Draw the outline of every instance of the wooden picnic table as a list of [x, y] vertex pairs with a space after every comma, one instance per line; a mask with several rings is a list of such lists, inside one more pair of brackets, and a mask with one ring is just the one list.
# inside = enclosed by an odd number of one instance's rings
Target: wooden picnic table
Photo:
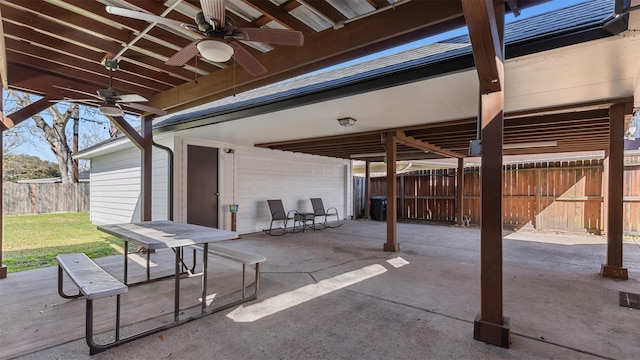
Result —
[[[203, 271], [199, 274], [203, 277], [202, 286], [202, 313], [206, 312], [207, 279], [208, 257], [208, 243], [238, 238], [238, 234], [235, 232], [196, 225], [163, 220], [164, 221], [154, 221], [118, 224], [100, 225], [98, 229], [123, 240], [125, 249], [124, 268], [124, 283], [128, 285], [137, 285], [135, 284], [127, 284], [128, 270], [128, 247], [130, 242], [149, 250], [156, 250], [166, 248], [172, 248], [175, 254], [175, 271], [173, 275], [175, 279], [174, 306], [174, 321], [179, 322], [180, 307], [179, 302], [181, 274], [184, 268], [183, 249], [187, 246], [199, 245], [203, 246], [202, 257]], [[139, 283], [143, 283], [155, 280], [150, 278], [149, 253], [147, 250], [147, 281]], [[194, 252], [194, 263], [195, 261], [195, 250]]]

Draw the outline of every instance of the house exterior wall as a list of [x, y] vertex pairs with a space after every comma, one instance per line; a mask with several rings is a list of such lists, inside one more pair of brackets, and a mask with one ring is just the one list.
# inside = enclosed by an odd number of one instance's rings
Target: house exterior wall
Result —
[[[219, 220], [220, 228], [231, 229], [230, 204], [239, 203], [239, 211], [237, 215], [237, 232], [248, 233], [259, 231], [269, 226], [271, 218], [266, 199], [282, 199], [285, 209], [312, 212], [310, 197], [321, 197], [326, 208], [336, 207], [341, 218], [349, 218], [353, 212], [351, 171], [349, 161], [210, 141], [190, 138], [170, 137], [158, 142], [174, 150], [174, 220], [186, 223], [186, 187], [187, 145], [215, 147], [220, 149], [218, 162]], [[91, 157], [91, 219], [94, 225], [140, 221], [141, 194], [140, 189], [140, 151], [132, 145], [126, 148]], [[169, 196], [167, 152], [154, 147], [153, 153], [152, 186], [152, 220], [168, 220]]]
[[[90, 216], [92, 223], [99, 225], [140, 221], [141, 199], [141, 155], [140, 150], [132, 145], [126, 149], [95, 157], [91, 159]], [[164, 220], [168, 218], [168, 177], [167, 155], [165, 151], [154, 148], [153, 155], [152, 209], [152, 219], [157, 220]]]
[[312, 211], [310, 197], [321, 197], [326, 208], [336, 207], [341, 218], [346, 218], [352, 215], [352, 202], [349, 196], [351, 187], [349, 162], [344, 160], [300, 154], [194, 139], [178, 138], [175, 143], [176, 155], [176, 190], [174, 200], [176, 215], [176, 220], [186, 222], [186, 190], [182, 184], [186, 184], [186, 147], [192, 145], [216, 147], [220, 149], [218, 182], [220, 195], [219, 200], [219, 223], [221, 228], [230, 229], [231, 219], [228, 205], [236, 203], [240, 206], [237, 215], [237, 232], [242, 233], [249, 233], [268, 228], [271, 218], [266, 199], [281, 199], [286, 210]]

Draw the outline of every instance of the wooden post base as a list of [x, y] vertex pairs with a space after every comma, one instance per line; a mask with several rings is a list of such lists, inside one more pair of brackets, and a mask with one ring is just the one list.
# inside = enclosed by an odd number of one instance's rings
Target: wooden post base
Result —
[[3, 265], [1, 266], [0, 267], [0, 279], [6, 278], [7, 276], [7, 267]]
[[478, 314], [475, 319], [474, 324], [474, 339], [480, 341], [493, 345], [505, 348], [509, 348], [510, 327], [509, 318], [507, 317], [503, 317], [503, 324], [495, 324], [481, 320], [480, 314]]
[[386, 252], [396, 252], [400, 251], [399, 244], [397, 243], [385, 243], [383, 249]]
[[628, 272], [627, 268], [620, 267], [614, 266], [610, 266], [606, 264], [602, 264], [600, 274], [604, 277], [617, 279], [624, 280], [628, 280]]

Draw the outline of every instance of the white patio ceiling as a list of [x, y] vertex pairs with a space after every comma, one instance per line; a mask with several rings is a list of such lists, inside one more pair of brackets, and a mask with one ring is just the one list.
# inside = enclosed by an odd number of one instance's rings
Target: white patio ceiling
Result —
[[[243, 145], [336, 135], [470, 118], [475, 117], [477, 112], [478, 82], [475, 68], [410, 84], [259, 115], [237, 120], [181, 131], [180, 136], [212, 140]], [[506, 76], [505, 109], [506, 113], [581, 103], [597, 100], [616, 99], [634, 96], [640, 67], [640, 40], [632, 34], [637, 15], [632, 13], [630, 30], [616, 36], [508, 60], [506, 64]], [[358, 121], [352, 128], [343, 128], [337, 124], [336, 119], [347, 116], [354, 117]]]

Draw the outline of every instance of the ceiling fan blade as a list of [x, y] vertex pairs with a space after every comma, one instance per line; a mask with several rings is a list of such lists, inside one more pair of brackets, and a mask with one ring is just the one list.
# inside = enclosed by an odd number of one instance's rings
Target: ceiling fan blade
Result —
[[140, 110], [158, 115], [166, 115], [167, 113], [166, 111], [149, 106], [141, 104], [135, 103], [120, 103], [120, 105], [121, 105], [135, 109]]
[[89, 96], [93, 97], [97, 99], [102, 100], [102, 98], [96, 94], [83, 91], [71, 88], [56, 86], [58, 85], [52, 85], [53, 87], [67, 91], [73, 92]]
[[226, 0], [200, 0], [201, 7], [202, 11], [206, 18], [214, 19], [219, 22], [220, 27], [225, 27], [225, 10]]
[[145, 21], [152, 23], [157, 23], [179, 28], [187, 28], [191, 24], [186, 24], [178, 21], [155, 15], [138, 11], [123, 8], [112, 6], [106, 6], [106, 11], [111, 14], [137, 19]]
[[241, 46], [238, 42], [233, 41], [228, 44], [234, 49], [233, 58], [249, 73], [254, 76], [258, 76], [264, 74], [267, 70], [254, 56]]
[[242, 40], [261, 42], [281, 45], [302, 46], [304, 43], [304, 37], [301, 31], [281, 29], [259, 28], [235, 28], [234, 32], [242, 34]]
[[136, 94], [123, 94], [125, 95], [120, 95], [116, 96], [117, 101], [130, 103], [128, 102], [144, 102], [148, 101], [147, 99], [140, 95]]
[[172, 66], [181, 66], [185, 64], [189, 60], [198, 54], [198, 50], [197, 45], [201, 40], [200, 39], [192, 42], [183, 48], [166, 61], [165, 64]]

